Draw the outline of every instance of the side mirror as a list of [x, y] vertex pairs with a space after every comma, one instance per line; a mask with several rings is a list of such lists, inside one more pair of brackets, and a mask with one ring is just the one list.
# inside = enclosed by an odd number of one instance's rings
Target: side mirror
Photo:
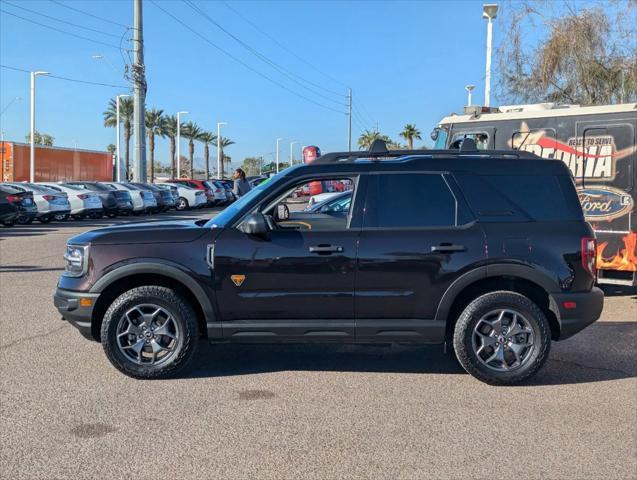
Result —
[[280, 221], [284, 221], [288, 220], [290, 215], [289, 208], [285, 203], [278, 204], [274, 214], [276, 222]]
[[431, 138], [434, 142], [438, 139], [439, 133], [439, 129], [437, 128], [436, 128], [431, 132], [430, 136]]
[[265, 217], [262, 213], [257, 213], [250, 214], [246, 219], [243, 229], [244, 233], [252, 235], [261, 236], [266, 234], [271, 230]]

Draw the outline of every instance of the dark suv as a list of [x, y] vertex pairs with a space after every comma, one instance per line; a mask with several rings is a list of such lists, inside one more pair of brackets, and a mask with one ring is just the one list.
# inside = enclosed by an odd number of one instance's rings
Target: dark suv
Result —
[[[596, 320], [602, 312], [603, 294], [595, 285], [595, 240], [590, 226], [584, 220], [570, 171], [563, 162], [546, 160], [523, 152], [431, 151], [378, 152], [327, 154], [308, 165], [291, 167], [258, 186], [211, 220], [144, 223], [97, 229], [69, 239], [65, 256], [66, 266], [54, 298], [57, 309], [88, 338], [100, 340], [109, 359], [122, 373], [139, 378], [160, 378], [176, 373], [192, 358], [201, 336], [211, 342], [322, 342], [450, 344], [463, 367], [474, 376], [490, 384], [515, 384], [535, 374], [548, 357], [551, 340], [564, 340]], [[307, 211], [292, 194], [306, 183], [335, 184], [334, 180], [347, 181], [354, 187], [347, 216]]]

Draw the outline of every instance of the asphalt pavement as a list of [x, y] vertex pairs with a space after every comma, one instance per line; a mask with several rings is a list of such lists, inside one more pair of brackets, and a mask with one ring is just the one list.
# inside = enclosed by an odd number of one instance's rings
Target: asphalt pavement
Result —
[[[637, 479], [637, 289], [609, 289], [602, 320], [567, 341], [553, 344], [548, 363], [529, 385], [514, 387], [491, 387], [474, 380], [438, 347], [282, 346], [201, 345], [191, 369], [178, 379], [139, 382], [122, 375], [108, 363], [99, 343], [87, 341], [60, 317], [52, 303], [52, 294], [63, 267], [62, 254], [67, 238], [86, 229], [135, 219], [25, 225], [0, 231], [0, 479], [67, 478], [207, 479], [288, 478], [328, 479], [345, 478], [462, 478]], [[159, 215], [156, 219], [191, 218], [213, 215], [213, 211]]]

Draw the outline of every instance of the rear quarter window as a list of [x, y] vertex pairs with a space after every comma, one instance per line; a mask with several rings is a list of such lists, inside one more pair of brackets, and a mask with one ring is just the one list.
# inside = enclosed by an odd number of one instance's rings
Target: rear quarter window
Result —
[[480, 219], [490, 221], [583, 221], [582, 211], [572, 179], [568, 176], [542, 175], [477, 175], [461, 174], [456, 177], [471, 208]]

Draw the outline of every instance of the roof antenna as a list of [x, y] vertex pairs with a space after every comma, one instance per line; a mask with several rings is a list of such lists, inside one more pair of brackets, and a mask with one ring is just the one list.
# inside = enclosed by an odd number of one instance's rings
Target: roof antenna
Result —
[[385, 141], [381, 139], [375, 139], [372, 143], [369, 149], [369, 153], [372, 154], [384, 154], [388, 152], [387, 146]]

